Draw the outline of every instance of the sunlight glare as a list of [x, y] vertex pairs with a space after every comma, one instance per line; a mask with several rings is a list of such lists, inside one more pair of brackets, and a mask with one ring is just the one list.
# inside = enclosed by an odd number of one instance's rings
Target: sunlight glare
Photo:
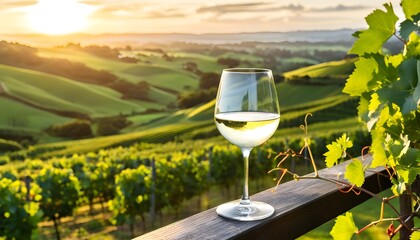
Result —
[[45, 34], [56, 35], [73, 33], [82, 30], [87, 24], [88, 16], [94, 11], [93, 7], [78, 2], [78, 0], [38, 0], [38, 3], [29, 9], [28, 14], [29, 22], [33, 30]]

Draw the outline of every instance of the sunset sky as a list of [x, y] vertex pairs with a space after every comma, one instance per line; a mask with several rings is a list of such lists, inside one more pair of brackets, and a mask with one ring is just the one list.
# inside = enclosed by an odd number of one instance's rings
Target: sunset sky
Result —
[[[374, 9], [379, 8], [383, 9], [382, 4], [390, 1], [372, 0], [266, 0], [259, 1], [241, 0], [214, 0], [210, 1], [198, 0], [60, 0], [1, 0], [0, 7], [0, 34], [31, 33], [63, 34], [76, 32], [89, 33], [195, 33], [225, 33], [271, 31], [319, 30], [323, 29], [360, 28], [366, 27], [364, 17]], [[399, 1], [392, 0], [393, 5], [399, 7]], [[399, 8], [396, 14], [401, 15]]]

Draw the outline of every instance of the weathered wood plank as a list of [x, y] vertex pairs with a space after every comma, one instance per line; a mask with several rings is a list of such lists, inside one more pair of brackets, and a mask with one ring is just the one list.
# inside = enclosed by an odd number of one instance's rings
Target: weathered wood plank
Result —
[[[294, 239], [317, 227], [370, 198], [370, 196], [363, 193], [357, 196], [353, 193], [344, 193], [340, 192], [335, 184], [324, 181], [311, 179], [309, 180], [291, 181], [280, 185], [276, 191], [270, 189], [251, 196], [251, 200], [256, 200], [263, 201], [270, 204], [274, 207], [275, 211], [274, 215], [267, 219], [253, 222], [240, 222], [226, 219], [217, 215], [215, 208], [205, 211], [143, 235], [136, 238], [134, 240], [151, 239], [198, 239], [202, 240], [209, 239]], [[378, 168], [373, 172], [366, 173], [364, 187], [374, 193], [378, 193], [390, 187], [390, 182], [388, 178], [380, 175], [378, 173], [387, 174], [383, 168]], [[323, 169], [318, 173], [322, 176], [327, 176], [335, 178], [337, 172], [343, 172], [348, 163], [348, 161], [330, 169]]]

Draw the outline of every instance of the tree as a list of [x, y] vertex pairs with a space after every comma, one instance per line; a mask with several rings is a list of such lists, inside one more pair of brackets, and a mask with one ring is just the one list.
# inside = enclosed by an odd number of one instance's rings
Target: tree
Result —
[[183, 69], [185, 69], [187, 71], [193, 72], [193, 73], [198, 69], [198, 65], [194, 62], [189, 62], [191, 61], [184, 63], [183, 65]]
[[58, 222], [60, 218], [73, 215], [73, 211], [77, 206], [80, 195], [80, 185], [78, 180], [74, 175], [72, 169], [62, 169], [50, 167], [43, 168], [35, 179], [35, 181], [42, 189], [40, 205], [45, 217], [53, 221], [57, 239], [60, 239], [60, 236], [58, 226]]
[[200, 78], [199, 85], [200, 89], [209, 89], [213, 87], [216, 87], [217, 89], [220, 79], [220, 75], [216, 73], [210, 72], [206, 72], [208, 73], [203, 73]]
[[130, 124], [126, 117], [122, 116], [115, 116], [113, 117], [109, 117], [103, 118], [98, 120], [97, 133], [99, 135], [103, 136], [116, 134], [122, 129], [126, 127]]
[[239, 66], [240, 62], [240, 60], [232, 58], [221, 58], [217, 60], [217, 64], [218, 63], [222, 65], [225, 65], [230, 68], [233, 68]]
[[57, 124], [50, 127], [47, 130], [48, 133], [54, 136], [62, 137], [67, 138], [85, 138], [92, 137], [92, 131], [90, 126], [90, 122], [86, 120], [76, 119], [76, 120], [69, 122], [61, 124]]
[[206, 103], [214, 99], [215, 99], [217, 92], [217, 88], [212, 87], [214, 88], [206, 89], [202, 89], [194, 91], [183, 93], [178, 96], [177, 102], [179, 107], [182, 108], [188, 108], [204, 103]]

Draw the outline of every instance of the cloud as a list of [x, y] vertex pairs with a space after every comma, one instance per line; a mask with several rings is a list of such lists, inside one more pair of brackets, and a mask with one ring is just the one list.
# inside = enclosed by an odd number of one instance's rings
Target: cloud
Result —
[[[108, 19], [114, 17], [118, 18], [122, 18], [129, 19], [127, 18], [136, 19], [158, 19], [179, 18], [187, 16], [185, 12], [180, 9], [176, 8], [165, 8], [159, 5], [158, 7], [149, 4], [129, 3], [122, 4], [120, 3], [113, 3], [115, 4], [97, 5], [98, 9], [92, 17]], [[94, 1], [90, 0], [89, 2], [93, 3]], [[85, 1], [86, 4], [89, 1]]]
[[339, 4], [340, 5], [330, 7], [322, 8], [315, 8], [309, 9], [309, 11], [316, 12], [330, 12], [347, 11], [351, 11], [367, 9], [371, 8], [372, 7], [359, 5], [347, 6], [343, 5]]
[[0, 10], [5, 9], [9, 9], [25, 7], [33, 5], [37, 3], [37, 0], [2, 0], [2, 2], [0, 5]]
[[120, 2], [114, 3], [103, 3], [92, 1], [84, 1], [85, 4], [88, 4], [97, 7], [97, 9], [91, 16], [94, 18], [98, 18], [107, 19], [115, 17], [129, 16], [134, 15], [138, 12], [142, 10], [143, 6], [139, 4], [125, 3], [125, 4]]
[[183, 13], [175, 10], [176, 11], [172, 11], [168, 10], [170, 11], [154, 11], [148, 12], [142, 17], [145, 18], [177, 18], [184, 17], [187, 15]]
[[220, 5], [208, 6], [201, 7], [196, 10], [197, 13], [208, 13], [206, 12], [217, 14], [215, 15], [220, 15], [228, 13], [251, 12], [267, 12], [283, 10], [298, 11], [305, 9], [302, 5], [295, 5], [293, 4], [281, 6], [273, 6], [272, 4], [263, 2], [258, 2], [256, 3], [252, 3], [230, 4], [224, 4]]
[[244, 12], [255, 11], [256, 8], [261, 6], [265, 6], [267, 4], [265, 3], [260, 2], [258, 3], [251, 3], [231, 4], [226, 4], [210, 6], [201, 7], [197, 9], [197, 13], [201, 13], [210, 12], [214, 13], [221, 14], [229, 12]]
[[210, 6], [205, 6], [201, 7], [196, 10], [197, 13], [213, 13], [219, 16], [225, 14], [231, 13], [252, 12], [271, 12], [280, 11], [301, 12], [333, 12], [354, 11], [372, 8], [368, 6], [358, 5], [345, 5], [339, 4], [339, 5], [322, 8], [308, 8], [303, 6], [299, 4], [279, 5], [274, 5], [270, 3], [260, 2], [254, 3], [250, 3], [230, 4], [225, 4]]

